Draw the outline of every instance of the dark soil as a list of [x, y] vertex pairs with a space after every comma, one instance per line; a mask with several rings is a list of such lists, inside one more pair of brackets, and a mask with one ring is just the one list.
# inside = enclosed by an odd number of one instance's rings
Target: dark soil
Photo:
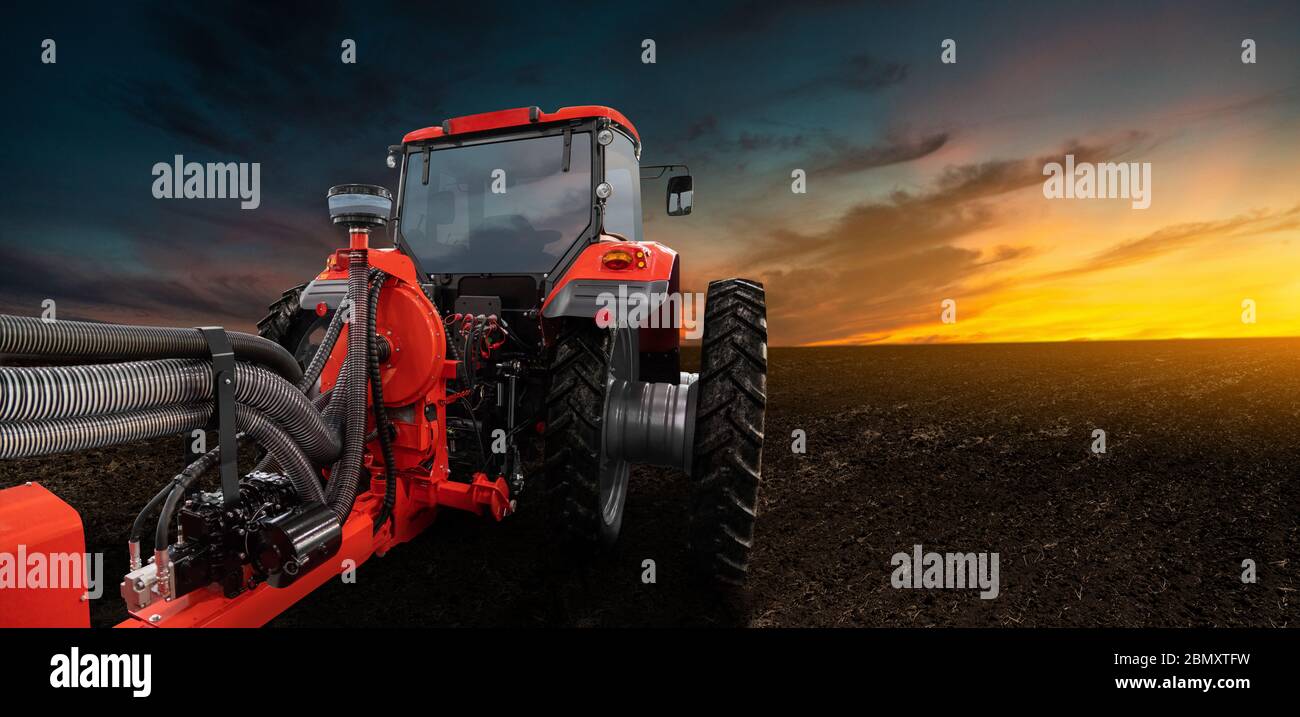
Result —
[[[784, 349], [771, 350], [764, 481], [749, 588], [721, 596], [687, 574], [684, 545], [687, 484], [669, 471], [636, 470], [622, 540], [614, 553], [594, 561], [577, 560], [554, 546], [540, 514], [522, 511], [499, 525], [449, 511], [422, 537], [360, 567], [355, 585], [332, 582], [274, 621], [279, 626], [553, 625], [950, 626], [1283, 626], [1295, 622], [1300, 504], [1295, 475], [1300, 463], [1300, 340]], [[124, 537], [135, 512], [180, 465], [180, 439], [0, 465], [0, 487], [37, 479], [82, 512], [90, 551], [105, 551], [109, 577], [125, 571]], [[982, 601], [973, 590], [900, 590], [890, 586], [890, 557], [918, 543], [927, 550], [1000, 553], [1001, 595]], [[95, 625], [110, 625], [126, 615], [112, 589], [91, 608]], [[1106, 430], [1106, 454], [1091, 453], [1093, 429]], [[1241, 583], [1244, 559], [1256, 561], [1258, 583]], [[657, 583], [642, 584], [642, 560], [656, 561]], [[793, 430], [807, 433], [807, 454], [791, 453]]]

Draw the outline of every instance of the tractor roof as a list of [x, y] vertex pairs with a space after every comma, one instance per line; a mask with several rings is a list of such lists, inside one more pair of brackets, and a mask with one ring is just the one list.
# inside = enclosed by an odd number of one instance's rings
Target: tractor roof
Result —
[[629, 132], [639, 145], [640, 141], [639, 135], [629, 120], [617, 110], [605, 106], [585, 105], [561, 108], [551, 113], [542, 112], [537, 106], [502, 110], [447, 119], [439, 126], [428, 127], [410, 132], [403, 139], [403, 143], [433, 139], [445, 136], [477, 133], [492, 130], [534, 124], [557, 122], [566, 120], [604, 117], [609, 119]]

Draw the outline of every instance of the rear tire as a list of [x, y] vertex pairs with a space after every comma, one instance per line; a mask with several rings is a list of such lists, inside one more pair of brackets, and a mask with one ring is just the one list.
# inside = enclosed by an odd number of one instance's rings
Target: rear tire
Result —
[[610, 546], [621, 532], [630, 468], [626, 461], [612, 460], [605, 455], [604, 436], [605, 405], [609, 387], [614, 377], [636, 379], [637, 356], [634, 331], [598, 328], [592, 321], [579, 320], [566, 323], [557, 341], [551, 366], [551, 386], [547, 398], [547, 419], [545, 435], [545, 479], [554, 518], [568, 535], [584, 546]]
[[327, 312], [325, 316], [319, 316], [313, 311], [302, 311], [301, 298], [307, 284], [303, 284], [285, 291], [279, 299], [268, 307], [269, 312], [258, 324], [259, 335], [280, 344], [290, 352], [304, 369], [310, 363], [331, 320], [333, 311]]
[[748, 574], [760, 484], [766, 397], [767, 333], [764, 289], [760, 283], [740, 279], [712, 281], [707, 293], [692, 471], [694, 481], [689, 514], [689, 547], [698, 568], [707, 575], [727, 584], [742, 585]]

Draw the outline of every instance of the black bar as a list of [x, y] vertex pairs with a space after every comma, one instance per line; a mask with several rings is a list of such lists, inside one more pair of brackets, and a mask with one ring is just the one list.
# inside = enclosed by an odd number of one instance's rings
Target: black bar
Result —
[[218, 430], [219, 464], [224, 506], [229, 509], [239, 503], [238, 454], [236, 442], [235, 399], [236, 377], [234, 354], [224, 327], [200, 327], [196, 330], [201, 332], [207, 341], [213, 362], [214, 400], [214, 409], [212, 421]]
[[571, 159], [571, 153], [572, 131], [570, 128], [566, 128], [564, 132], [563, 166], [561, 171], [566, 172], [570, 171]]
[[[1294, 630], [1191, 629], [1170, 630], [1064, 629], [652, 630], [494, 630], [489, 640], [476, 630], [406, 630], [402, 634], [408, 649], [435, 640], [443, 650], [476, 664], [506, 655], [531, 666], [512, 679], [494, 706], [513, 697], [530, 701], [573, 674], [571, 665], [553, 658], [555, 654], [603, 654], [634, 679], [656, 685], [655, 700], [662, 705], [713, 694], [727, 711], [784, 696], [861, 704], [889, 699], [910, 714], [931, 714], [930, 706], [955, 702], [974, 714], [1000, 712], [1009, 707], [1077, 706], [1100, 702], [1132, 706], [1154, 700], [1174, 711], [1183, 703], [1207, 706], [1227, 699], [1240, 710], [1255, 705], [1292, 703], [1298, 635]], [[150, 655], [149, 699], [165, 705], [211, 698], [197, 677], [217, 675], [249, 657], [249, 633], [237, 630], [137, 630], [18, 630], [7, 632], [0, 656], [0, 689], [13, 699], [23, 696], [45, 705], [86, 699], [101, 711], [115, 700], [136, 701], [129, 686], [79, 690], [56, 684], [55, 655]], [[263, 662], [237, 682], [238, 698], [246, 704], [293, 703], [312, 697], [373, 699], [367, 690], [324, 691], [319, 661], [286, 658]], [[258, 651], [279, 656], [331, 654], [331, 669], [352, 675], [372, 664], [365, 651], [339, 651], [340, 631], [302, 628], [259, 632], [256, 637]], [[1116, 662], [1135, 655], [1162, 656], [1237, 655], [1250, 660], [1204, 665], [1121, 665]], [[384, 674], [396, 686], [428, 680], [427, 666], [417, 660], [392, 660]], [[339, 626], [349, 628], [343, 639], [371, 645], [393, 637], [392, 631], [356, 629], [356, 615], [340, 615]], [[588, 687], [594, 696], [607, 689], [611, 700], [626, 699], [626, 682], [596, 680]], [[1208, 689], [1180, 684], [1184, 680], [1210, 680]], [[737, 685], [737, 689], [714, 695], [718, 684]], [[1131, 685], [1130, 679], [1155, 681], [1149, 685]]]

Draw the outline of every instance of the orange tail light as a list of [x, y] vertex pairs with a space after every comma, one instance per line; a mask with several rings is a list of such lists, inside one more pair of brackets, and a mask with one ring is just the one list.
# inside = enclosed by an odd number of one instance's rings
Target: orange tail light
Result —
[[633, 256], [629, 251], [621, 249], [615, 249], [603, 254], [601, 261], [603, 266], [608, 269], [618, 271], [625, 270], [631, 267], [633, 263]]

